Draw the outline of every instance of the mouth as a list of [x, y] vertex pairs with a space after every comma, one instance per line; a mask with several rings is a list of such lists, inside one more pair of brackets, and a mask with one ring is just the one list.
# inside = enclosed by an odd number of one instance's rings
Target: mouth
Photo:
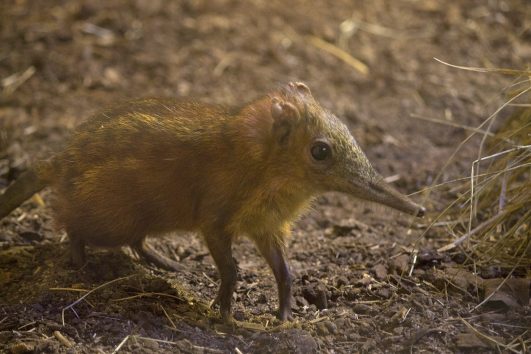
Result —
[[355, 187], [355, 191], [354, 195], [363, 199], [379, 203], [411, 215], [418, 217], [423, 217], [427, 210], [422, 206], [412, 201], [411, 199], [399, 192], [383, 180], [383, 178], [379, 178], [373, 181], [372, 181], [365, 185], [361, 186], [355, 183], [353, 183]]

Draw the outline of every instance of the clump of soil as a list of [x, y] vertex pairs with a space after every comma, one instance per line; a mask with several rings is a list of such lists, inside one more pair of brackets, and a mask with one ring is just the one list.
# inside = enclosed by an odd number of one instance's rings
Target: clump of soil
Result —
[[[239, 105], [286, 81], [304, 80], [323, 104], [344, 119], [377, 169], [407, 194], [429, 185], [453, 150], [469, 134], [465, 129], [418, 120], [411, 115], [475, 126], [496, 110], [504, 98], [499, 91], [512, 83], [507, 78], [457, 71], [434, 61], [433, 57], [462, 65], [524, 68], [531, 58], [523, 1], [444, 3], [435, 1], [351, 2], [291, 2], [288, 8], [283, 1], [99, 1], [19, 1], [0, 4], [0, 189], [8, 185], [35, 161], [50, 156], [67, 138], [70, 130], [100, 107], [132, 97], [157, 96], [202, 97], [205, 101]], [[187, 271], [180, 273], [165, 272], [137, 261], [126, 251], [90, 250], [87, 266], [77, 271], [68, 266], [65, 234], [54, 227], [49, 206], [52, 194], [48, 189], [32, 200], [0, 222], [0, 352], [112, 352], [117, 348], [126, 352], [255, 352], [272, 353], [428, 351], [432, 352], [489, 351], [510, 343], [515, 351], [529, 344], [529, 268], [514, 269], [510, 282], [499, 284], [510, 269], [464, 266], [466, 255], [458, 251], [441, 254], [434, 251], [454, 238], [443, 227], [435, 227], [419, 239], [434, 214], [454, 196], [451, 189], [435, 190], [425, 204], [432, 213], [423, 221], [332, 193], [319, 198], [312, 212], [298, 222], [288, 248], [294, 276], [294, 322], [280, 323], [275, 319], [276, 285], [270, 272], [250, 242], [243, 240], [235, 249], [240, 278], [234, 298], [236, 325], [223, 325], [210, 305], [220, 282], [212, 260], [198, 238], [188, 233], [150, 241], [156, 249], [181, 262]], [[468, 174], [479, 139], [471, 139], [441, 176], [443, 182]], [[367, 73], [353, 67], [344, 52], [366, 64]], [[315, 38], [328, 42], [344, 54], [324, 49]], [[500, 295], [473, 309], [497, 288]]]

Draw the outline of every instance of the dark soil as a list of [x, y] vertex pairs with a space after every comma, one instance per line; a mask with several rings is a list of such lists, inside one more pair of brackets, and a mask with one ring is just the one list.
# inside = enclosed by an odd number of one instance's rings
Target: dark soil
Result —
[[[385, 176], [396, 176], [395, 187], [408, 194], [430, 185], [454, 150], [470, 131], [413, 118], [413, 114], [475, 127], [504, 103], [504, 88], [510, 88], [512, 78], [457, 70], [434, 61], [434, 57], [456, 64], [481, 67], [525, 68], [531, 60], [531, 36], [527, 1], [359, 1], [235, 1], [95, 0], [47, 1], [5, 0], [0, 5], [0, 188], [6, 187], [36, 160], [50, 156], [65, 140], [72, 129], [101, 107], [135, 96], [195, 96], [211, 102], [239, 105], [289, 80], [305, 80], [321, 103], [344, 119], [378, 170]], [[426, 224], [452, 199], [451, 188], [436, 189], [425, 202], [431, 213], [421, 222], [396, 212], [333, 193], [320, 197], [312, 211], [297, 223], [288, 249], [294, 276], [294, 321], [282, 324], [275, 319], [276, 285], [269, 270], [250, 242], [243, 240], [235, 248], [240, 277], [234, 300], [235, 326], [223, 325], [208, 305], [215, 295], [220, 278], [206, 249], [195, 235], [174, 235], [151, 242], [154, 247], [182, 263], [188, 271], [177, 274], [154, 268], [135, 260], [127, 250], [89, 250], [89, 263], [79, 271], [69, 266], [65, 233], [55, 228], [49, 206], [51, 190], [40, 193], [45, 205], [34, 198], [0, 222], [0, 352], [113, 352], [121, 343], [120, 352], [250, 353], [331, 353], [420, 351], [439, 352], [507, 350], [495, 344], [522, 343], [515, 350], [529, 346], [531, 316], [529, 295], [516, 305], [503, 301], [471, 310], [486, 297], [470, 267], [460, 265], [465, 261], [463, 253], [437, 254], [434, 250], [454, 239], [442, 226], [423, 234]], [[472, 139], [443, 172], [442, 181], [468, 175], [479, 140]], [[312, 35], [342, 48], [369, 67], [367, 76], [312, 43]], [[507, 276], [507, 270], [479, 270], [481, 278]], [[420, 250], [413, 272], [409, 275], [414, 250]], [[67, 309], [72, 303], [95, 288], [86, 298]], [[513, 274], [525, 278], [528, 268]], [[484, 340], [476, 330], [492, 338]]]

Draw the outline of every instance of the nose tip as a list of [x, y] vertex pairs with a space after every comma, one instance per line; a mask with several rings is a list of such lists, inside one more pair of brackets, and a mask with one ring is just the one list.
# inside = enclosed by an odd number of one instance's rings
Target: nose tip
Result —
[[425, 215], [426, 211], [425, 207], [421, 206], [420, 206], [417, 212], [417, 217], [423, 217]]

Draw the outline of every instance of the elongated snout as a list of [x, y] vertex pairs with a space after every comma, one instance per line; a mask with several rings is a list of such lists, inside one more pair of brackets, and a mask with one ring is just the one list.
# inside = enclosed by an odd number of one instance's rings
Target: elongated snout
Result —
[[399, 192], [382, 179], [381, 177], [375, 181], [369, 183], [369, 190], [372, 195], [374, 195], [375, 201], [401, 211], [418, 217], [423, 217], [426, 211], [424, 207], [414, 202], [408, 197]]
[[420, 217], [424, 216], [426, 209], [422, 206], [412, 201], [411, 199], [399, 192], [391, 186], [380, 177], [378, 177], [365, 184], [361, 185], [353, 181], [353, 190], [350, 192], [357, 197], [382, 204], [414, 216]]

